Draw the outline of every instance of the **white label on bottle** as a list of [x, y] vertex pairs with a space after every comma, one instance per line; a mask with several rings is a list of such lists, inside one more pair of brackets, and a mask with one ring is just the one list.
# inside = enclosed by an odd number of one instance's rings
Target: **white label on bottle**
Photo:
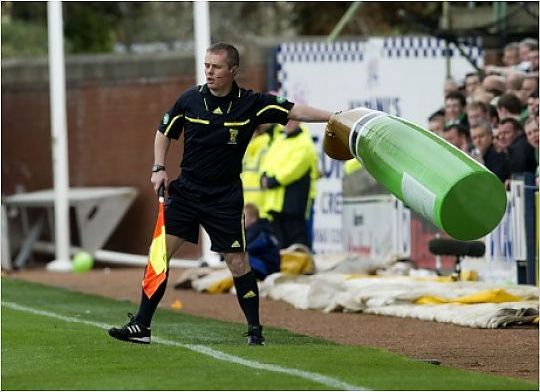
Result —
[[402, 179], [401, 189], [402, 187], [403, 200], [406, 205], [432, 222], [435, 223], [435, 211], [434, 211], [436, 195], [413, 177], [407, 173], [404, 173]]

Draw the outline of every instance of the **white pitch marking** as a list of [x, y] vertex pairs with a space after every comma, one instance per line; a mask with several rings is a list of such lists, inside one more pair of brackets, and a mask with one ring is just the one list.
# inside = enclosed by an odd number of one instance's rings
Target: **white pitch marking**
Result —
[[[352, 391], [359, 390], [367, 390], [366, 388], [350, 384], [335, 378], [312, 372], [270, 364], [266, 364], [249, 360], [213, 349], [204, 345], [198, 345], [186, 344], [164, 339], [157, 337], [152, 337], [153, 342], [170, 346], [175, 346], [185, 348], [190, 350], [213, 358], [222, 361], [230, 362], [252, 368], [274, 372], [281, 373], [306, 379], [306, 380], [319, 383], [326, 386], [340, 390], [348, 390]], [[65, 316], [52, 312], [32, 308], [12, 302], [2, 302], [2, 306], [15, 310], [48, 317], [68, 322], [88, 325], [103, 329], [108, 329], [112, 326], [108, 324]]]

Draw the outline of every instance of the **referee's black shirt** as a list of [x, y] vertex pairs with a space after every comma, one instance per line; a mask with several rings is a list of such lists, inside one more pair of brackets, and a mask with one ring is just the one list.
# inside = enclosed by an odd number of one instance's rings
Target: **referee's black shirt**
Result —
[[274, 123], [286, 124], [288, 120], [288, 113], [294, 104], [281, 97], [268, 94], [257, 93], [241, 88], [234, 81], [232, 91], [225, 97], [215, 97], [205, 85], [193, 87], [184, 92], [169, 111], [165, 113], [158, 130], [170, 138], [177, 139], [184, 131], [184, 156], [181, 164], [183, 177], [201, 185], [223, 185], [238, 179], [242, 169], [242, 158], [255, 129], [259, 124]]

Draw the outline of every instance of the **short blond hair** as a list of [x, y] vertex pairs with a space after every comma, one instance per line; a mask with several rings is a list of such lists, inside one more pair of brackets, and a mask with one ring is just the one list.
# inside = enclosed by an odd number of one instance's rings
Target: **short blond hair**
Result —
[[240, 61], [239, 54], [238, 50], [232, 45], [227, 43], [220, 42], [213, 44], [207, 48], [207, 52], [215, 53], [220, 52], [226, 52], [226, 61], [229, 68], [240, 65]]

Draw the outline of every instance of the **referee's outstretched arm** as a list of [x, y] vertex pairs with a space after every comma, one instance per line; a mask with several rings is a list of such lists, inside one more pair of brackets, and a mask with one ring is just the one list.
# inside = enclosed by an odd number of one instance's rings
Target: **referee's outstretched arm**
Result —
[[312, 107], [303, 104], [295, 103], [291, 110], [290, 110], [288, 114], [288, 118], [294, 120], [304, 122], [328, 122], [333, 113], [328, 111], [319, 109]]

